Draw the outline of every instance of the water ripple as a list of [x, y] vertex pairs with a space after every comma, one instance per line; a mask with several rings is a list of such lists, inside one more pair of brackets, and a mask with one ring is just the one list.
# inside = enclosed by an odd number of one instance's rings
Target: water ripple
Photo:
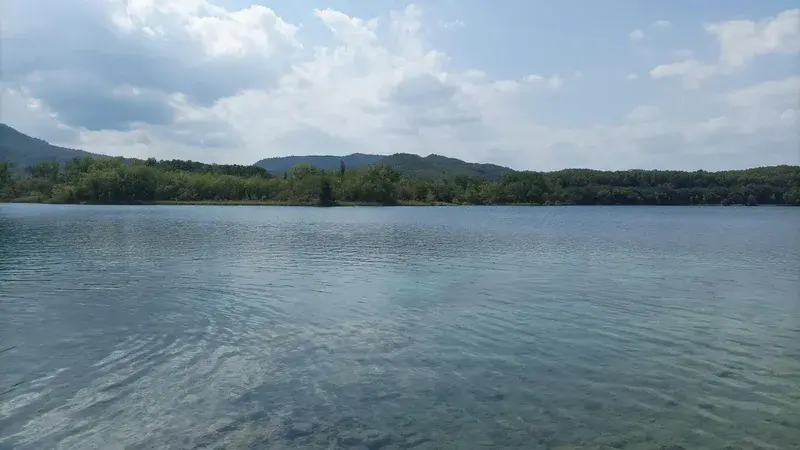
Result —
[[0, 348], [17, 346], [0, 357], [0, 406], [0, 448], [125, 449], [322, 448], [419, 449], [458, 448], [797, 449], [800, 438], [800, 276], [794, 268], [800, 266], [800, 210], [776, 208], [370, 208], [346, 209], [0, 205]]

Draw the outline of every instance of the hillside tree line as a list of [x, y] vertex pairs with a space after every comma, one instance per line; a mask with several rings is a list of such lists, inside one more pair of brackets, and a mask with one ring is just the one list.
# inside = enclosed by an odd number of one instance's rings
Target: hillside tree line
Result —
[[0, 162], [0, 200], [57, 203], [125, 204], [129, 203], [227, 201], [309, 205], [313, 204], [362, 203], [387, 205], [402, 204], [476, 204], [672, 205], [767, 204], [800, 205], [800, 166], [779, 166], [717, 172], [644, 170], [602, 171], [583, 169], [570, 169], [552, 172], [517, 171], [504, 174], [497, 182], [463, 174], [425, 178], [410, 178], [385, 165], [374, 165], [350, 170], [343, 165], [334, 170], [323, 170], [308, 164], [295, 165], [285, 174], [274, 176], [257, 166], [206, 164], [190, 161], [152, 159], [130, 163], [121, 158], [96, 159], [83, 156], [66, 163], [42, 162], [27, 168], [25, 175], [20, 175], [7, 163]]

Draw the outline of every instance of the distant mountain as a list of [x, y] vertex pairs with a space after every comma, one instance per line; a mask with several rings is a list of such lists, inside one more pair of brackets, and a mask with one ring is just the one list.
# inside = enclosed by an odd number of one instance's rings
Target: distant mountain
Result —
[[[414, 154], [400, 153], [387, 156], [383, 155], [355, 153], [345, 156], [323, 155], [292, 156], [269, 158], [256, 162], [254, 166], [260, 167], [274, 174], [281, 174], [288, 171], [294, 166], [305, 163], [327, 170], [337, 170], [340, 166], [340, 161], [344, 161], [347, 169], [354, 170], [374, 164], [382, 164], [393, 168], [408, 178], [436, 178], [444, 176], [465, 175], [497, 181], [505, 174], [514, 171], [509, 168], [492, 164], [471, 163], [456, 159], [433, 154], [425, 157]], [[43, 140], [26, 135], [5, 124], [0, 124], [0, 161], [9, 161], [20, 173], [27, 167], [43, 161], [55, 161], [66, 163], [77, 157], [109, 158], [109, 157], [80, 150], [54, 146]], [[125, 159], [129, 162], [134, 160]]]
[[444, 176], [464, 175], [496, 181], [506, 174], [515, 171], [511, 168], [490, 164], [470, 163], [457, 159], [433, 154], [423, 157], [415, 154], [399, 153], [381, 159], [379, 163], [392, 167], [406, 177], [413, 178], [436, 178]]
[[294, 166], [301, 164], [310, 164], [322, 169], [329, 170], [338, 169], [342, 160], [347, 168], [353, 169], [366, 166], [377, 163], [385, 157], [384, 155], [354, 153], [346, 156], [320, 155], [275, 157], [264, 159], [257, 162], [253, 165], [263, 168], [272, 173], [280, 173], [287, 172]]
[[514, 171], [509, 168], [491, 164], [470, 163], [457, 159], [433, 154], [425, 157], [414, 154], [400, 153], [387, 156], [381, 155], [357, 153], [345, 156], [334, 156], [330, 155], [320, 156], [311, 155], [307, 156], [293, 156], [269, 158], [256, 162], [256, 166], [261, 167], [274, 174], [278, 174], [289, 171], [292, 167], [301, 164], [310, 164], [325, 170], [335, 170], [339, 168], [342, 159], [348, 169], [357, 169], [374, 164], [388, 165], [408, 178], [435, 178], [452, 175], [465, 175], [497, 181], [505, 174]]
[[64, 163], [78, 157], [92, 156], [98, 158], [106, 158], [107, 156], [93, 154], [85, 151], [55, 146], [43, 140], [26, 135], [7, 125], [0, 123], [0, 161], [9, 161], [17, 171], [22, 171], [27, 167], [43, 161], [56, 161]]

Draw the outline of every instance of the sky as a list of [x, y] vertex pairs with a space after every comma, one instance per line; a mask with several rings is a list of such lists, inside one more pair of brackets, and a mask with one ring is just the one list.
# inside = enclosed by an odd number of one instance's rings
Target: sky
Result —
[[0, 122], [55, 144], [114, 156], [192, 159], [205, 162], [249, 164], [266, 157], [309, 154], [394, 153], [438, 154], [476, 162], [490, 162], [527, 170], [556, 170], [564, 168], [722, 170], [781, 164], [800, 164], [800, 11], [793, 0], [675, 0], [671, 2], [546, 0], [421, 0], [417, 2], [352, 0], [3, 0], [0, 4]]

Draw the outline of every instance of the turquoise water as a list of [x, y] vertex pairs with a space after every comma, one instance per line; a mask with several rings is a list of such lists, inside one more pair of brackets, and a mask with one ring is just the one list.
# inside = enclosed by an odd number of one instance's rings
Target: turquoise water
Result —
[[274, 448], [447, 449], [454, 448], [797, 449], [800, 440], [800, 208], [757, 207], [429, 207], [425, 208], [127, 207], [0, 205], [0, 349], [16, 346], [0, 356], [0, 396], [0, 449]]

